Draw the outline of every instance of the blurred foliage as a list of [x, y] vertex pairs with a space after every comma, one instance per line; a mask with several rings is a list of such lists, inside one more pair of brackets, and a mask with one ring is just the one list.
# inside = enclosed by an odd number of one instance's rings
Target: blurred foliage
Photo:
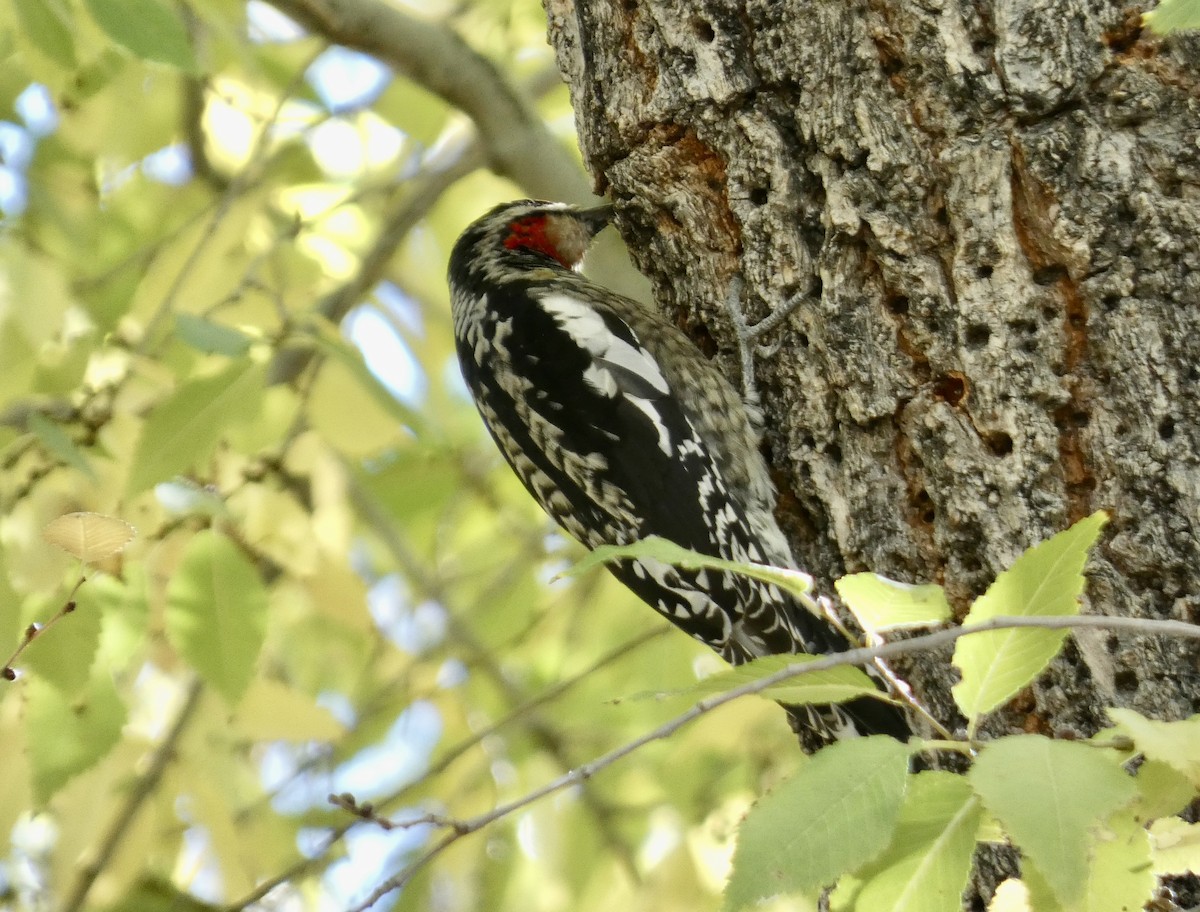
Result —
[[[183, 9], [159, 0], [22, 0], [0, 7], [0, 208], [0, 658], [18, 649], [15, 681], [0, 681], [0, 907], [18, 909], [239, 909], [266, 893], [258, 908], [349, 908], [443, 834], [432, 825], [386, 830], [329, 803], [328, 794], [348, 792], [386, 817], [471, 816], [524, 793], [657, 725], [676, 709], [628, 694], [686, 686], [718, 661], [664, 624], [598, 569], [568, 580], [552, 579], [579, 550], [559, 537], [502, 464], [462, 391], [454, 361], [443, 269], [455, 235], [486, 206], [527, 192], [468, 165], [424, 199], [415, 192], [464, 157], [465, 119], [429, 90], [295, 27], [266, 4], [214, 0]], [[688, 909], [717, 907], [736, 823], [754, 794], [801, 760], [782, 714], [765, 702], [740, 701], [566, 791], [461, 840], [380, 909]], [[518, 84], [545, 79], [553, 64], [537, 0], [411, 6], [410, 14], [437, 14]], [[137, 537], [100, 568], [61, 550], [90, 529], [42, 534], [54, 519], [79, 510], [124, 519]], [[558, 86], [541, 95], [537, 108], [563, 141], [572, 141], [566, 90]], [[401, 214], [412, 221], [379, 275], [365, 273], [383, 228]], [[342, 293], [352, 306], [335, 326], [320, 307]]]

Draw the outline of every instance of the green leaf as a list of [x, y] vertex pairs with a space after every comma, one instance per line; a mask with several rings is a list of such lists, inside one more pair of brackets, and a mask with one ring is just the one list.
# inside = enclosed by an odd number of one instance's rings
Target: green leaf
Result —
[[926, 772], [912, 778], [892, 844], [882, 860], [886, 867], [866, 882], [858, 895], [856, 907], [876, 912], [958, 912], [970, 870], [982, 809], [970, 786], [961, 776], [942, 772]]
[[604, 546], [594, 549], [559, 576], [566, 577], [575, 576], [609, 562], [624, 559], [652, 560], [689, 570], [713, 569], [727, 571], [776, 585], [794, 595], [805, 596], [812, 588], [812, 577], [799, 571], [752, 563], [742, 563], [709, 556], [687, 549], [659, 536], [651, 536], [628, 546]]
[[182, 561], [167, 587], [166, 630], [171, 643], [199, 674], [232, 704], [236, 704], [250, 682], [266, 634], [268, 597], [256, 569], [229, 539], [211, 530], [199, 532], [188, 546]]
[[1200, 788], [1200, 715], [1176, 722], [1163, 722], [1149, 719], [1132, 710], [1115, 708], [1108, 708], [1107, 712], [1122, 733], [1126, 734], [1135, 742], [1137, 749], [1147, 757], [1167, 764], [1189, 779], [1193, 786]]
[[72, 32], [72, 17], [69, 7], [56, 0], [16, 0], [15, 5], [22, 29], [34, 46], [51, 60], [64, 68], [71, 69], [76, 66], [75, 44]]
[[34, 793], [37, 803], [43, 804], [72, 777], [93, 765], [119, 741], [126, 715], [124, 707], [107, 671], [102, 671], [93, 677], [85, 690], [72, 697], [47, 681], [34, 677], [28, 679], [28, 729]]
[[201, 352], [224, 355], [230, 357], [239, 357], [245, 354], [253, 343], [253, 339], [234, 327], [227, 326], [193, 314], [185, 313], [177, 313], [174, 318], [176, 335], [184, 343]]
[[[1108, 516], [1101, 510], [1025, 552], [976, 600], [963, 623], [964, 627], [1000, 616], [1029, 617], [1077, 615], [1084, 582], [1083, 570], [1090, 550]], [[973, 729], [980, 716], [994, 709], [1030, 683], [1056, 655], [1067, 635], [1066, 631], [1007, 629], [974, 634], [958, 639], [952, 663], [962, 671], [962, 680], [952, 688], [953, 696]]]
[[835, 589], [860, 623], [867, 631], [881, 631], [939, 624], [950, 619], [950, 610], [943, 588], [937, 584], [914, 585], [902, 583], [874, 573], [865, 572], [845, 576], [835, 582]]
[[[864, 696], [880, 696], [880, 691], [860, 668], [849, 666], [840, 666], [822, 671], [804, 674], [771, 686], [760, 692], [761, 696], [777, 701], [791, 704], [836, 703]], [[794, 654], [764, 657], [712, 675], [686, 688], [637, 695], [637, 697], [678, 696], [701, 697], [724, 693], [771, 676], [791, 666], [807, 664], [820, 660], [822, 656]]]
[[[73, 612], [39, 635], [22, 656], [22, 664], [29, 675], [51, 682], [69, 699], [87, 686], [101, 635], [101, 615], [99, 602], [94, 587], [89, 584], [81, 587], [75, 597], [76, 606]], [[48, 602], [46, 613], [38, 612], [38, 621], [44, 621], [61, 606], [65, 596], [58, 593], [56, 602]]]
[[194, 73], [198, 70], [184, 27], [177, 15], [157, 0], [85, 0], [86, 7], [100, 28], [114, 41], [142, 59], [168, 64], [186, 72]]
[[1143, 821], [1169, 816], [1181, 812], [1196, 796], [1196, 790], [1187, 777], [1170, 765], [1162, 761], [1147, 758], [1137, 767], [1135, 780], [1139, 793], [1136, 811]]
[[1080, 912], [1122, 912], [1144, 909], [1155, 894], [1157, 885], [1152, 863], [1150, 837], [1142, 825], [1124, 811], [1115, 815], [1099, 832], [1093, 847], [1088, 879]]
[[839, 742], [820, 751], [794, 776], [758, 802], [741, 825], [724, 907], [727, 912], [734, 912], [775, 895], [789, 893], [812, 894], [871, 861], [888, 845], [894, 831], [907, 780], [908, 748], [886, 735]]
[[1115, 810], [1129, 803], [1137, 795], [1134, 782], [1116, 763], [1095, 748], [1080, 743], [1051, 740], [1042, 736], [1026, 735], [999, 739], [983, 747], [968, 777], [973, 788], [1049, 886], [1060, 902], [1068, 906], [1084, 894], [1088, 873], [1088, 857], [1095, 844], [1092, 830]]
[[42, 415], [34, 413], [29, 416], [28, 423], [29, 430], [35, 434], [49, 452], [66, 464], [74, 468], [93, 482], [97, 481], [96, 473], [88, 460], [63, 429]]
[[1153, 31], [1161, 35], [1185, 29], [1200, 29], [1200, 0], [1162, 0], [1155, 9], [1143, 14], [1143, 23]]
[[1129, 912], [1145, 908], [1154, 895], [1156, 886], [1148, 833], [1127, 814], [1122, 811], [1105, 825], [1097, 827], [1097, 838], [1093, 847], [1084, 891], [1077, 901], [1069, 905], [1061, 904], [1048, 881], [1036, 867], [1029, 866], [1023, 871], [1029, 894], [1030, 907], [1037, 912]]
[[136, 494], [150, 486], [201, 464], [208, 459], [226, 428], [233, 423], [250, 421], [259, 411], [263, 394], [263, 367], [238, 361], [216, 376], [192, 380], [183, 384], [155, 408], [146, 421], [134, 457], [126, 493]]

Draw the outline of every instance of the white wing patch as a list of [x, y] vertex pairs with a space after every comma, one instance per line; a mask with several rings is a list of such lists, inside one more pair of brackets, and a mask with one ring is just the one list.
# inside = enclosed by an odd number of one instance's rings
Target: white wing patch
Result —
[[654, 360], [643, 350], [614, 335], [605, 324], [603, 319], [593, 308], [582, 302], [563, 294], [548, 294], [540, 298], [540, 303], [573, 340], [613, 374], [613, 381], [619, 388], [628, 392], [630, 384], [621, 380], [635, 378], [661, 395], [669, 394], [669, 386]]
[[629, 403], [645, 414], [657, 431], [659, 448], [670, 456], [673, 452], [669, 433], [651, 401], [655, 397], [669, 395], [669, 387], [657, 364], [646, 351], [613, 334], [598, 313], [584, 302], [563, 294], [547, 294], [539, 298], [539, 303], [577, 345], [592, 356], [594, 361], [584, 374], [584, 381], [598, 393], [612, 399], [622, 393]]

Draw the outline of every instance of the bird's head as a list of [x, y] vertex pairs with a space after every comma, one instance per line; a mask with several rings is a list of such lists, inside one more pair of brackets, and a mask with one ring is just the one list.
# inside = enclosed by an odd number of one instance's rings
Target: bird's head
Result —
[[451, 273], [469, 271], [475, 266], [501, 265], [507, 262], [521, 261], [526, 266], [557, 264], [568, 269], [575, 269], [580, 263], [593, 237], [611, 221], [613, 211], [611, 206], [583, 209], [561, 203], [521, 200], [500, 205], [478, 219], [465, 230], [455, 246], [450, 259]]

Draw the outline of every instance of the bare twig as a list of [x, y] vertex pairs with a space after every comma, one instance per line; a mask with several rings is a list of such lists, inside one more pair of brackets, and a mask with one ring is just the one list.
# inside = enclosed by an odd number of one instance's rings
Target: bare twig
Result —
[[17, 673], [13, 665], [28, 646], [36, 639], [43, 635], [65, 617], [76, 610], [75, 597], [82, 585], [87, 581], [87, 577], [81, 575], [72, 588], [58, 611], [43, 624], [32, 623], [26, 627], [21, 641], [0, 670], [0, 678], [11, 681], [17, 679]]
[[463, 825], [460, 820], [442, 815], [429, 813], [405, 820], [393, 820], [379, 815], [373, 803], [359, 804], [352, 794], [346, 793], [332, 794], [328, 797], [329, 802], [363, 820], [377, 825], [384, 830], [405, 829], [427, 825], [459, 831]]
[[[551, 702], [568, 692], [595, 672], [627, 655], [648, 642], [669, 632], [673, 628], [663, 625], [646, 631], [619, 645], [573, 676], [563, 679], [531, 699], [512, 709], [504, 716], [451, 747], [434, 762], [420, 779], [406, 785], [374, 803], [375, 808], [395, 806], [414, 790], [443, 772], [474, 747], [514, 722], [527, 716], [538, 707]], [[321, 867], [325, 862], [325, 854], [362, 820], [355, 819], [331, 829], [318, 849], [309, 856], [301, 859], [287, 869], [260, 883], [249, 893], [225, 907], [225, 912], [239, 912], [264, 897], [277, 887]]]
[[686, 712], [643, 735], [547, 783], [523, 796], [476, 817], [456, 821], [456, 827], [394, 876], [384, 882], [349, 912], [362, 912], [389, 893], [402, 888], [423, 868], [456, 841], [557, 791], [583, 783], [602, 770], [650, 743], [667, 738], [686, 725], [716, 708], [741, 697], [758, 693], [792, 678], [847, 665], [859, 665], [910, 653], [938, 648], [968, 635], [997, 630], [1026, 628], [1051, 629], [1095, 628], [1200, 639], [1200, 626], [1177, 621], [1098, 616], [1068, 617], [999, 617], [968, 627], [952, 628], [877, 647], [853, 649], [803, 664], [792, 665], [774, 674], [699, 702]]

